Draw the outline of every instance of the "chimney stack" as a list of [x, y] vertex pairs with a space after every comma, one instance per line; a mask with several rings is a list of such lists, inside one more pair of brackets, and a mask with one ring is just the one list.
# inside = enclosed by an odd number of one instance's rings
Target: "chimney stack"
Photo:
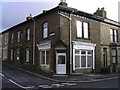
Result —
[[66, 0], [60, 0], [60, 1], [59, 5], [62, 6], [66, 6], [67, 8], [68, 3], [67, 5]]
[[104, 11], [104, 7], [100, 9], [99, 7], [94, 14], [95, 15], [96, 15], [106, 18], [107, 14], [105, 10]]
[[32, 19], [32, 14], [29, 14], [31, 15], [27, 17], [26, 20], [28, 20]]

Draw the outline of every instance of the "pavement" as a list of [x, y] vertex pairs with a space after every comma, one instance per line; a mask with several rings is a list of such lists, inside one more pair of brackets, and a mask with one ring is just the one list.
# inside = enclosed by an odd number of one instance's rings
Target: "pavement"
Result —
[[56, 82], [68, 83], [66, 82], [70, 83], [75, 82], [73, 83], [82, 82], [95, 82], [99, 81], [108, 80], [112, 79], [119, 78], [120, 74], [120, 73], [106, 74], [84, 74], [70, 75], [54, 75], [48, 74], [41, 72], [37, 72], [33, 70], [26, 70], [19, 67], [17, 67], [7, 63], [2, 63], [5, 65], [11, 66], [12, 67], [23, 71], [27, 73], [30, 73], [31, 74], [39, 77], [42, 78]]

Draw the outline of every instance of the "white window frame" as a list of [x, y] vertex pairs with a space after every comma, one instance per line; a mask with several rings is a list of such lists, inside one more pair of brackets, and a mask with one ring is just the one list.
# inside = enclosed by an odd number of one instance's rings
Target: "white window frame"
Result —
[[77, 37], [83, 38], [82, 37], [82, 22], [81, 21], [77, 21]]
[[110, 29], [110, 39], [111, 37], [110, 41], [113, 43], [117, 43], [118, 41], [118, 31], [115, 29]]
[[83, 21], [83, 26], [84, 30], [83, 28], [84, 32], [84, 38], [89, 38], [89, 28], [87, 27], [89, 27], [88, 23], [84, 22]]
[[86, 22], [78, 21], [77, 19], [76, 23], [77, 27], [77, 36], [78, 38], [82, 38], [89, 39], [89, 24]]
[[30, 57], [29, 54], [30, 56], [30, 51], [28, 47], [26, 50], [26, 62], [29, 62]]
[[43, 37], [44, 39], [48, 37], [48, 22], [44, 22], [46, 23], [43, 23]]
[[[97, 44], [84, 42], [72, 41], [73, 43], [73, 71], [77, 70], [75, 68], [75, 50], [85, 50], [92, 51], [92, 56], [93, 54], [92, 61], [92, 68], [94, 71], [95, 67], [95, 49], [96, 45]], [[81, 67], [80, 69], [82, 69]], [[84, 67], [83, 69], [85, 69]]]
[[[75, 51], [74, 53], [74, 57], [77, 56], [81, 57], [80, 58], [79, 57], [80, 62], [79, 66], [80, 64], [80, 67], [75, 67], [75, 69], [81, 69], [88, 68], [92, 68], [94, 66], [88, 67], [88, 56], [91, 56], [92, 56], [93, 59], [93, 54], [93, 50], [81, 50], [77, 49], [79, 50], [79, 54], [75, 54]], [[86, 58], [86, 66], [84, 67], [82, 67], [81, 62], [81, 58], [83, 56], [87, 57]], [[87, 53], [83, 55], [82, 56], [81, 52], [84, 51]], [[92, 55], [89, 55], [88, 52], [88, 51], [92, 51]], [[75, 50], [77, 50], [76, 48]], [[92, 61], [93, 63], [93, 60]], [[93, 64], [92, 63], [92, 65], [93, 65]]]
[[[43, 50], [41, 51], [40, 52], [40, 65], [43, 66], [50, 66], [50, 65], [46, 63], [47, 59], [46, 61], [46, 55], [47, 57], [46, 52], [48, 51], [49, 53], [49, 50]], [[42, 64], [42, 54], [41, 56], [42, 52], [45, 52], [45, 57], [44, 58], [45, 60], [45, 64]]]
[[30, 28], [28, 28], [27, 31], [27, 41], [31, 40], [30, 39]]

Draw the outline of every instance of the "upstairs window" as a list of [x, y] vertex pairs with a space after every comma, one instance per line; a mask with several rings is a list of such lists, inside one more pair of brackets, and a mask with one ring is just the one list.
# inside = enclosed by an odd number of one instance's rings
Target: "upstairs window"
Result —
[[17, 42], [20, 42], [20, 31], [18, 31], [17, 34]]
[[110, 34], [111, 42], [118, 42], [118, 31], [114, 29], [110, 29]]
[[77, 37], [82, 38], [88, 39], [89, 37], [89, 24], [86, 22], [77, 21]]
[[43, 38], [47, 38], [48, 36], [48, 22], [44, 22], [46, 23], [43, 23]]
[[8, 42], [8, 34], [6, 34], [5, 37], [5, 44], [9, 43]]
[[27, 41], [31, 40], [30, 39], [30, 28], [28, 28], [27, 31]]
[[13, 43], [14, 39], [14, 34], [12, 34], [11, 37], [11, 43]]

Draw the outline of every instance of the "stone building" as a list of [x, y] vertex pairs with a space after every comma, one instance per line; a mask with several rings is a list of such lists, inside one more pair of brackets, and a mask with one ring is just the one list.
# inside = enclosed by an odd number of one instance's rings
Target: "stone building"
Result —
[[9, 35], [9, 31], [5, 31], [3, 32], [2, 33], [2, 60], [8, 60], [8, 43]]
[[46, 11], [45, 10], [40, 14], [34, 17], [31, 15], [27, 17], [27, 20], [7, 30], [8, 33], [9, 31], [9, 35], [8, 42], [9, 40], [8, 60], [12, 62], [16, 62], [16, 64], [25, 65], [27, 65], [31, 67], [40, 71], [41, 71], [54, 74], [67, 74], [86, 73], [99, 72], [104, 71], [117, 72], [120, 65], [120, 31], [118, 27], [120, 27], [120, 23], [117, 22], [109, 19], [106, 17], [107, 13], [104, 9], [105, 8], [98, 9], [94, 14], [90, 14], [73, 8], [67, 6], [67, 3], [63, 0], [64, 1], [60, 2], [58, 6], [50, 10]]
[[0, 33], [0, 62], [2, 59], [2, 33]]

